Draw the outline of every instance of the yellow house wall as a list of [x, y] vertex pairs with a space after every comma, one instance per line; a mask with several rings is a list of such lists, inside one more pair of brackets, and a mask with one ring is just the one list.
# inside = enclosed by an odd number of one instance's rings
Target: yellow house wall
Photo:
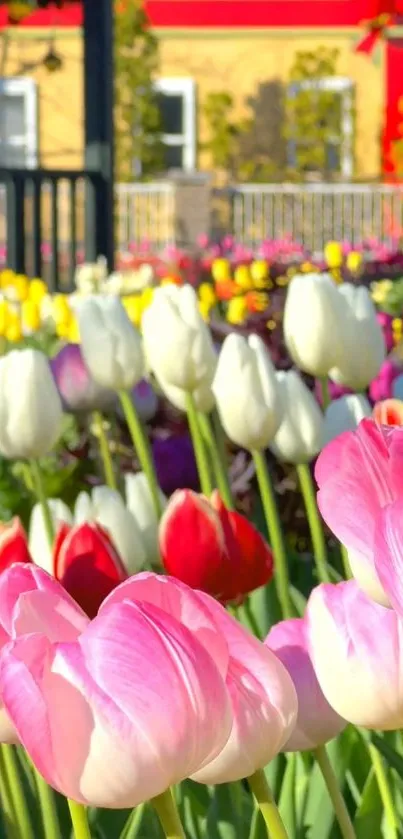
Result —
[[[234, 99], [234, 118], [248, 116], [247, 98], [256, 95], [260, 83], [276, 80], [287, 81], [297, 50], [314, 50], [323, 45], [336, 47], [339, 51], [337, 74], [349, 77], [355, 85], [356, 130], [355, 135], [356, 176], [364, 179], [376, 177], [380, 171], [380, 138], [384, 105], [384, 62], [383, 47], [378, 48], [376, 61], [353, 52], [356, 31], [337, 33], [323, 30], [314, 34], [300, 30], [292, 37], [289, 31], [259, 29], [255, 31], [182, 31], [162, 30], [157, 33], [160, 44], [160, 77], [191, 76], [196, 82], [198, 106], [198, 140], [206, 140], [206, 128], [202, 114], [203, 101], [210, 92], [229, 91]], [[34, 32], [12, 29], [0, 40], [0, 77], [29, 76], [37, 82], [38, 93], [39, 148], [41, 166], [55, 168], [80, 168], [83, 163], [83, 132], [82, 35], [80, 30], [55, 30], [55, 47], [63, 62], [62, 69], [52, 74], [40, 63], [49, 48], [50, 31]], [[208, 156], [201, 154], [199, 164], [208, 169]]]
[[[210, 92], [230, 92], [234, 99], [234, 117], [248, 116], [247, 99], [257, 93], [259, 84], [275, 80], [287, 81], [297, 50], [315, 50], [321, 46], [330, 46], [340, 50], [336, 74], [349, 77], [355, 85], [356, 128], [355, 133], [355, 153], [356, 175], [361, 178], [372, 178], [378, 176], [380, 171], [380, 138], [384, 105], [384, 62], [383, 47], [377, 48], [376, 62], [365, 56], [354, 53], [354, 44], [357, 37], [357, 30], [338, 35], [331, 31], [312, 34], [299, 30], [292, 36], [289, 31], [261, 30], [238, 32], [234, 31], [201, 32], [160, 30], [158, 34], [160, 42], [160, 76], [191, 76], [196, 81], [199, 119], [199, 141], [206, 140], [206, 129], [201, 112], [203, 101]], [[200, 161], [202, 166], [208, 166], [208, 158], [203, 154]]]
[[80, 30], [58, 30], [55, 34], [54, 48], [63, 61], [63, 67], [54, 73], [48, 72], [41, 62], [49, 49], [51, 30], [41, 31], [36, 30], [32, 33], [6, 29], [0, 42], [0, 77], [21, 77], [26, 76], [34, 79], [37, 84], [38, 99], [39, 153], [39, 164], [48, 168], [83, 168], [83, 127], [82, 38]]

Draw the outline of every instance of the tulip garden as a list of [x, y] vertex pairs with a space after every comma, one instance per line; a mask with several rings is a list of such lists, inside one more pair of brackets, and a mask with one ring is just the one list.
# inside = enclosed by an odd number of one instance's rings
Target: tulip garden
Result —
[[268, 253], [233, 259], [221, 250], [198, 273], [177, 261], [159, 268], [145, 260], [108, 275], [103, 261], [77, 267], [74, 292], [52, 294], [40, 278], [28, 278], [5, 269], [0, 274], [0, 836], [4, 839], [394, 839], [403, 837], [403, 282], [383, 253], [375, 271], [373, 258], [329, 242], [323, 264], [296, 255], [275, 264]]

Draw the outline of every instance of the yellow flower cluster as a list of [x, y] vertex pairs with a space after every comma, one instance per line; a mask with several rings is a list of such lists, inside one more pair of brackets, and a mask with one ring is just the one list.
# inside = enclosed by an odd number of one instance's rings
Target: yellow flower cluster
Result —
[[384, 279], [371, 283], [371, 296], [373, 300], [376, 304], [381, 305], [385, 302], [389, 294], [393, 287], [393, 282], [389, 279]]

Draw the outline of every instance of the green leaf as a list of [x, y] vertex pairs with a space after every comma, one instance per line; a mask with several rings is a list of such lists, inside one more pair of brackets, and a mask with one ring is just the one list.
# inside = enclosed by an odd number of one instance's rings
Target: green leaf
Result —
[[361, 801], [356, 813], [354, 824], [356, 835], [356, 839], [378, 839], [382, 835], [381, 830], [383, 815], [383, 808], [378, 785], [375, 774], [372, 768], [369, 773], [365, 784], [362, 793]]
[[371, 741], [381, 753], [391, 768], [395, 770], [403, 780], [403, 758], [386, 740], [386, 739], [371, 731]]

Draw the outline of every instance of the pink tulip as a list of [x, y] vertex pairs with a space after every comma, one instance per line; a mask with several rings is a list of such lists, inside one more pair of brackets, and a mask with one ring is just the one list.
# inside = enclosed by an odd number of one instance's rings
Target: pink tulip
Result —
[[369, 729], [392, 730], [401, 728], [403, 724], [403, 625], [395, 612], [376, 603], [365, 595], [354, 580], [335, 585], [323, 584], [314, 589], [308, 601], [306, 613], [307, 629], [310, 654], [317, 678], [324, 695], [335, 711], [350, 722]]
[[192, 632], [214, 658], [217, 666], [224, 675], [231, 700], [233, 716], [233, 728], [229, 740], [216, 758], [192, 775], [193, 779], [203, 783], [211, 784], [234, 781], [248, 776], [265, 765], [281, 750], [288, 739], [295, 724], [297, 713], [297, 698], [291, 679], [282, 664], [274, 654], [232, 618], [220, 604], [207, 594], [189, 589], [185, 584], [173, 578], [159, 576], [144, 572], [129, 579], [112, 592], [101, 607], [100, 614], [111, 605], [129, 597], [170, 611]]
[[[0, 651], [8, 645], [11, 639], [26, 632], [43, 632], [48, 626], [51, 633], [60, 640], [70, 641], [86, 626], [88, 619], [61, 586], [35, 565], [18, 563], [3, 572], [0, 576]], [[0, 743], [18, 743], [19, 737], [6, 710], [0, 707]], [[22, 608], [14, 609], [17, 597]], [[29, 612], [29, 626], [26, 622], [28, 608]]]
[[328, 444], [319, 456], [316, 466], [315, 476], [319, 486], [318, 505], [324, 519], [333, 532], [347, 548], [352, 571], [360, 586], [371, 598], [385, 605], [390, 604], [380, 581], [374, 565], [374, 544], [376, 523], [381, 511], [386, 505], [403, 496], [403, 428], [379, 426], [371, 419], [364, 419], [356, 430], [345, 432]]
[[298, 715], [296, 725], [283, 749], [285, 752], [315, 749], [337, 736], [346, 727], [346, 721], [337, 714], [326, 700], [318, 683], [309, 653], [306, 629], [306, 623], [304, 619], [288, 619], [273, 626], [266, 638], [265, 643], [276, 655], [284, 665], [292, 679], [297, 693], [298, 701]]
[[384, 508], [378, 520], [375, 537], [375, 567], [381, 583], [391, 605], [402, 619], [403, 615], [403, 497]]
[[[0, 683], [3, 702], [24, 747], [47, 782], [65, 795], [81, 803], [114, 808], [132, 807], [161, 793], [211, 761], [223, 748], [231, 731], [232, 721], [227, 689], [218, 668], [195, 632], [183, 626], [170, 610], [170, 581], [166, 581], [166, 608], [147, 601], [146, 596], [136, 601], [126, 588], [124, 596], [103, 606], [98, 616], [90, 622], [57, 582], [33, 566], [19, 565], [8, 570], [0, 577], [0, 624], [8, 626], [13, 640], [3, 648], [0, 658]], [[27, 569], [43, 582], [43, 591], [27, 593], [23, 578]], [[196, 626], [207, 620], [196, 615], [194, 619]]]

